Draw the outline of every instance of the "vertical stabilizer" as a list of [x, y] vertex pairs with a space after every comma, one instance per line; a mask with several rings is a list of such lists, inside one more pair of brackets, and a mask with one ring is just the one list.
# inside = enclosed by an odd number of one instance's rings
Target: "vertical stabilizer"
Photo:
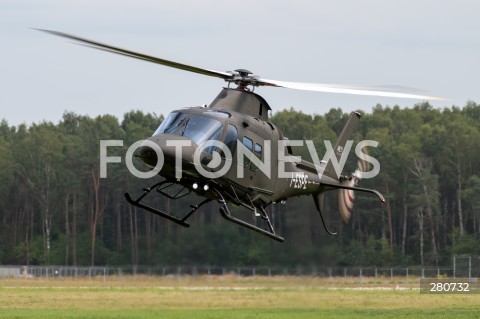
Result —
[[[357, 112], [352, 112], [347, 122], [339, 136], [335, 145], [333, 148], [335, 156], [338, 162], [342, 155], [344, 149], [347, 142], [351, 137], [353, 132], [357, 127], [361, 116], [361, 114]], [[336, 179], [340, 178], [339, 177], [336, 172], [331, 161], [328, 161], [324, 173], [327, 176]]]

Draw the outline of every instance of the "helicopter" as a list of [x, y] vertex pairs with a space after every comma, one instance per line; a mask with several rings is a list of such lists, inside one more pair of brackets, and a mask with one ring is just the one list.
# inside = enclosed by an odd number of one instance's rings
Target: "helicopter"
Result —
[[[276, 232], [265, 208], [273, 203], [284, 202], [291, 197], [311, 195], [326, 232], [332, 235], [336, 234], [328, 229], [322, 212], [325, 192], [338, 190], [339, 212], [345, 223], [350, 219], [355, 201], [354, 191], [372, 193], [384, 204], [386, 199], [376, 190], [358, 187], [358, 183], [369, 170], [372, 163], [367, 151], [363, 150], [363, 156], [358, 160], [355, 172], [349, 175], [342, 175], [334, 164], [341, 160], [345, 150], [349, 146], [349, 139], [357, 126], [362, 115], [357, 112], [352, 112], [326, 160], [311, 162], [293, 157], [292, 147], [280, 129], [269, 121], [270, 106], [264, 98], [254, 92], [255, 87], [276, 87], [323, 92], [419, 99], [441, 100], [440, 98], [378, 87], [359, 87], [312, 83], [290, 82], [265, 79], [246, 69], [237, 69], [225, 72], [202, 68], [159, 58], [57, 31], [37, 29], [44, 32], [71, 40], [88, 47], [182, 70], [222, 79], [228, 83], [209, 105], [178, 109], [169, 114], [150, 137], [146, 139], [138, 149], [138, 157], [149, 167], [155, 169], [163, 179], [144, 189], [140, 196], [133, 198], [129, 193], [125, 193], [126, 200], [130, 204], [185, 227], [189, 227], [188, 219], [204, 205], [209, 202], [218, 202], [220, 215], [229, 221], [281, 242], [285, 239]], [[203, 199], [181, 217], [145, 204], [144, 199], [148, 196], [165, 196], [176, 201], [192, 193]], [[230, 205], [242, 206], [264, 220], [263, 227], [232, 215]], [[162, 166], [157, 166], [161, 159]], [[315, 153], [311, 156], [318, 158]]]

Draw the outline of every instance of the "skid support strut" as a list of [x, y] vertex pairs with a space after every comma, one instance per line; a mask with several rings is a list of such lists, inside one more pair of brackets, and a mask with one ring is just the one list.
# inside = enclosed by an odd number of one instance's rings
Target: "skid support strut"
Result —
[[270, 230], [266, 230], [257, 226], [237, 218], [231, 215], [227, 204], [221, 193], [214, 189], [213, 189], [217, 196], [217, 200], [220, 205], [219, 211], [224, 218], [229, 221], [237, 224], [259, 233], [269, 237], [277, 241], [282, 242], [284, 241], [284, 238], [276, 234], [268, 216], [268, 215], [262, 206], [258, 206], [261, 213], [261, 217], [266, 220]]

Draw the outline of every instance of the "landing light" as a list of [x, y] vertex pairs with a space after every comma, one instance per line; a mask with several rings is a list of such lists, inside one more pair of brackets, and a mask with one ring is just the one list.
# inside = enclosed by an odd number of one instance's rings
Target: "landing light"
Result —
[[204, 185], [203, 189], [206, 191], [208, 191], [209, 187], [208, 185]]
[[193, 189], [197, 189], [198, 188], [198, 184], [196, 183], [195, 183], [192, 185]]

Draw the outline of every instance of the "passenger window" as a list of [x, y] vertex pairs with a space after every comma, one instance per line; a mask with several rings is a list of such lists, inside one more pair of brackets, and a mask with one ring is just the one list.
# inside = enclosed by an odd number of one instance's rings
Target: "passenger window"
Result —
[[[262, 146], [260, 144], [256, 143], [255, 146], [255, 154], [258, 158], [262, 159]], [[255, 172], [256, 170], [257, 172], [258, 168], [253, 162], [250, 165], [250, 169]]]
[[262, 146], [258, 144], [255, 144], [255, 153], [259, 158], [263, 157], [261, 156], [262, 154]]
[[[243, 139], [243, 143], [252, 153], [253, 151], [253, 142], [250, 138], [246, 137], [244, 137]], [[244, 166], [245, 166], [249, 165], [251, 161], [250, 160], [245, 154], [244, 157]]]

